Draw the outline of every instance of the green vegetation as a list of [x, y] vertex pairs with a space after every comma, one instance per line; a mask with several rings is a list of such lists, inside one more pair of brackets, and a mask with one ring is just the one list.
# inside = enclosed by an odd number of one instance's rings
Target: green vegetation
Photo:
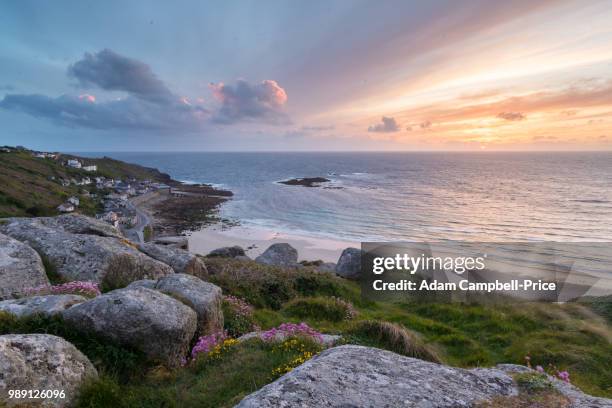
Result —
[[253, 262], [219, 258], [204, 258], [210, 276], [204, 278], [221, 287], [225, 293], [240, 297], [257, 307], [277, 310], [281, 308], [284, 303], [298, 296], [332, 296], [354, 298], [359, 296], [358, 288], [346, 285], [339, 279], [331, 275], [313, 273], [309, 270], [295, 270], [263, 265]]
[[64, 338], [75, 346], [88, 357], [98, 370], [119, 380], [124, 381], [130, 378], [145, 367], [145, 359], [142, 353], [119, 346], [107, 340], [91, 334], [84, 334], [74, 329], [60, 317], [35, 316], [23, 318], [17, 318], [10, 314], [0, 311], [0, 335], [11, 334], [44, 333], [58, 336]]
[[224, 329], [230, 337], [238, 337], [249, 332], [253, 331], [255, 323], [251, 310], [246, 310], [238, 308], [235, 304], [224, 299], [222, 305], [224, 321]]
[[300, 318], [308, 318], [338, 322], [354, 318], [355, 312], [352, 304], [339, 298], [331, 297], [316, 297], [312, 298], [300, 298], [290, 301], [283, 307], [283, 311], [289, 316]]
[[359, 321], [349, 327], [346, 333], [346, 342], [352, 343], [389, 350], [404, 355], [434, 362], [442, 362], [435, 349], [431, 346], [426, 344], [418, 334], [398, 324], [381, 321], [371, 320]]
[[143, 237], [145, 242], [149, 242], [152, 240], [153, 234], [153, 229], [151, 225], [149, 224], [150, 225], [146, 225], [143, 230]]
[[[320, 332], [343, 335], [343, 342], [383, 348], [406, 355], [463, 367], [492, 366], [498, 363], [524, 364], [526, 356], [530, 356], [532, 365], [553, 366], [570, 373], [572, 383], [593, 395], [612, 397], [612, 333], [609, 324], [588, 307], [579, 303], [557, 304], [438, 304], [411, 302], [393, 304], [366, 302], [361, 299], [358, 284], [331, 275], [314, 272], [309, 268], [286, 269], [261, 265], [254, 262], [216, 258], [205, 259], [209, 275], [203, 278], [222, 286], [224, 294], [242, 298], [254, 306], [254, 310], [242, 313], [228, 311], [229, 305], [225, 302], [226, 329], [236, 336], [250, 330], [254, 323], [266, 330], [285, 322], [304, 322]], [[102, 374], [101, 379], [85, 387], [79, 405], [83, 407], [132, 407], [231, 406], [248, 394], [262, 387], [300, 359], [301, 351], [293, 350], [280, 353], [272, 346], [255, 339], [233, 346], [224, 357], [168, 371], [162, 368], [143, 365], [137, 353], [93, 339], [82, 337], [61, 326], [61, 320], [43, 320], [44, 324], [12, 320], [5, 316], [0, 319], [0, 333], [17, 332], [47, 332], [64, 336], [90, 357]], [[534, 392], [530, 394], [525, 390], [539, 388], [536, 379], [516, 379], [524, 383], [524, 391], [520, 396], [499, 398], [481, 407], [565, 406], [566, 399], [553, 392]], [[345, 309], [337, 308], [334, 296], [356, 309], [352, 319], [340, 318]]]
[[476, 408], [564, 408], [572, 406], [570, 401], [555, 389], [550, 381], [545, 374], [536, 372], [527, 372], [514, 375], [514, 379], [519, 387], [519, 395], [515, 396], [497, 397], [490, 401], [477, 404]]
[[175, 371], [169, 371], [159, 368], [153, 369], [143, 378], [136, 382], [120, 385], [114, 378], [106, 376], [86, 387], [82, 392], [78, 406], [83, 407], [178, 407], [232, 407], [245, 396], [272, 381], [278, 371], [282, 370], [302, 355], [304, 349], [314, 354], [321, 349], [315, 344], [302, 339], [298, 340], [301, 347], [288, 347], [266, 343], [256, 338], [234, 346], [214, 358], [198, 358], [197, 362]]
[[[101, 176], [119, 179], [127, 179], [134, 178], [142, 180], [147, 179], [167, 183], [171, 182], [170, 177], [156, 170], [108, 158], [94, 159], [86, 159], [71, 155], [59, 154], [57, 158], [39, 158], [32, 156], [32, 152], [28, 150], [17, 150], [10, 152], [0, 152], [0, 217], [26, 216], [48, 216], [57, 214], [56, 207], [64, 202], [69, 197], [75, 195], [80, 197], [79, 212], [88, 215], [93, 215], [98, 211], [99, 197], [94, 199], [80, 195], [83, 190], [97, 192], [95, 186], [62, 186], [60, 180], [80, 179], [87, 177]], [[94, 173], [79, 169], [73, 169], [62, 164], [73, 157], [89, 165], [98, 165], [98, 171]]]
[[546, 375], [547, 374], [536, 372], [527, 372], [523, 373], [515, 374], [514, 378], [516, 382], [522, 391], [529, 393], [536, 393], [551, 390], [553, 387], [551, 382]]

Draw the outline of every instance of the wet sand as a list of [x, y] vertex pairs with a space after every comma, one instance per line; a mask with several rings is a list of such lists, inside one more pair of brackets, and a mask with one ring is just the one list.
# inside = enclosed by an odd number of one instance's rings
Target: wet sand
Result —
[[322, 260], [326, 262], [337, 262], [342, 250], [348, 247], [359, 247], [361, 243], [355, 242], [313, 237], [302, 235], [285, 233], [258, 227], [251, 227], [239, 226], [227, 228], [217, 224], [192, 233], [189, 239], [189, 247], [191, 252], [205, 255], [215, 248], [237, 245], [243, 247], [249, 257], [254, 258], [260, 254], [271, 245], [275, 243], [288, 243], [298, 250], [299, 261], [306, 260], [312, 261], [317, 260]]

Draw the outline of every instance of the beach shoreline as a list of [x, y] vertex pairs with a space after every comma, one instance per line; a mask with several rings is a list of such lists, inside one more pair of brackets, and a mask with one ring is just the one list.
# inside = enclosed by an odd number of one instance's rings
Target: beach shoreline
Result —
[[288, 243], [298, 251], [298, 261], [306, 260], [310, 261], [321, 260], [325, 262], [337, 262], [342, 250], [348, 247], [359, 247], [359, 243], [354, 241], [315, 237], [303, 234], [283, 232], [263, 227], [245, 226], [238, 225], [227, 228], [220, 222], [193, 232], [189, 236], [189, 250], [194, 253], [205, 255], [217, 248], [237, 245], [243, 248], [248, 256], [254, 259], [271, 245], [277, 243]]

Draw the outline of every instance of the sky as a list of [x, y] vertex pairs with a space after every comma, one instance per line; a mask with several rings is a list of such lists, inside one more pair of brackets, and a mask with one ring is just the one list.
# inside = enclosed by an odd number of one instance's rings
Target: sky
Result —
[[0, 143], [54, 151], [197, 151], [378, 150], [612, 150], [612, 0], [570, 1], [409, 0], [241, 1], [46, 1], [0, 1]]

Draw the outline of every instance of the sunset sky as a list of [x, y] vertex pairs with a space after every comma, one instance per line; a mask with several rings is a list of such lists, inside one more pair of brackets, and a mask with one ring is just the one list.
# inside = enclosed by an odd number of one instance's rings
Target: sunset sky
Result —
[[0, 143], [62, 151], [253, 150], [612, 150], [612, 1], [339, 1], [188, 1], [166, 2], [136, 1], [26, 1], [0, 2]]

